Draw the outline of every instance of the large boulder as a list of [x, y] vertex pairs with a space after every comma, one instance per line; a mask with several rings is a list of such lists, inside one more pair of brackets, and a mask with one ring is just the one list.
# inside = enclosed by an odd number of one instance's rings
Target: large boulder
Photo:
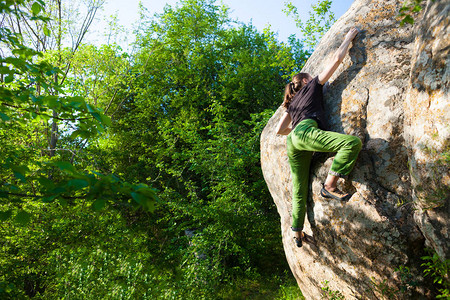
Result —
[[449, 258], [450, 177], [449, 173], [450, 147], [449, 52], [449, 1], [429, 1], [416, 19], [415, 25], [399, 26], [398, 14], [403, 0], [356, 0], [346, 14], [339, 19], [324, 37], [302, 70], [316, 76], [322, 71], [350, 28], [356, 25], [360, 30], [349, 53], [331, 79], [325, 95], [325, 102], [329, 128], [334, 131], [360, 136], [364, 146], [349, 179], [341, 182], [342, 188], [354, 192], [352, 198], [345, 203], [320, 197], [319, 193], [333, 159], [330, 155], [316, 154], [311, 167], [311, 187], [305, 231], [316, 238], [316, 246], [304, 245], [301, 249], [295, 246], [290, 228], [291, 218], [291, 176], [286, 153], [286, 137], [274, 133], [284, 109], [280, 107], [269, 121], [261, 136], [261, 161], [263, 174], [280, 215], [284, 249], [290, 267], [306, 299], [318, 299], [325, 291], [339, 293], [347, 299], [429, 298], [433, 296], [430, 285], [425, 283], [420, 265], [425, 246], [434, 249], [442, 259]]

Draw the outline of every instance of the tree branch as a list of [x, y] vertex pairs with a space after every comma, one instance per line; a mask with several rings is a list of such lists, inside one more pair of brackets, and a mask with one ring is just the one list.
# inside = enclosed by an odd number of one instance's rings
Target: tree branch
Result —
[[106, 109], [105, 110], [104, 114], [106, 115], [112, 103], [115, 98], [116, 95], [118, 91], [118, 89], [115, 89], [114, 95], [112, 97]]
[[[55, 196], [53, 195], [41, 195], [33, 194], [15, 193], [3, 191], [0, 190], [0, 194], [1, 193], [9, 195], [22, 197], [27, 198], [40, 198], [50, 196]], [[61, 197], [65, 199], [85, 199], [86, 195], [77, 197], [74, 197], [62, 195], [58, 195], [57, 197]]]
[[62, 118], [55, 116], [49, 115], [44, 113], [33, 111], [28, 110], [24, 108], [14, 105], [9, 104], [7, 103], [1, 102], [0, 104], [6, 106], [18, 109], [23, 111], [37, 113], [35, 114], [46, 116], [50, 118], [51, 118], [63, 121], [77, 121], [82, 120], [91, 119], [91, 117], [77, 118]]

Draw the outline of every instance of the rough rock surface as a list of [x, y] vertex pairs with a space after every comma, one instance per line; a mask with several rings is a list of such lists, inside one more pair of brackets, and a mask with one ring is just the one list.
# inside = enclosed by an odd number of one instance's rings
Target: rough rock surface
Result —
[[316, 238], [316, 246], [306, 245], [301, 248], [295, 246], [290, 228], [291, 217], [291, 177], [286, 152], [286, 137], [274, 133], [284, 109], [280, 107], [267, 124], [261, 136], [261, 161], [264, 176], [281, 218], [282, 235], [286, 257], [301, 289], [307, 299], [318, 299], [323, 292], [322, 288], [340, 292], [347, 299], [403, 299], [432, 297], [430, 285], [422, 282], [422, 286], [412, 287], [410, 282], [400, 280], [408, 274], [396, 270], [401, 266], [408, 266], [412, 276], [421, 280], [420, 261], [425, 247], [433, 248], [442, 258], [449, 258], [450, 180], [449, 172], [450, 146], [449, 53], [449, 15], [450, 3], [446, 0], [427, 3], [414, 25], [401, 27], [397, 17], [402, 1], [390, 0], [356, 0], [347, 13], [338, 20], [323, 38], [303, 70], [313, 75], [320, 73], [350, 27], [355, 26], [362, 30], [356, 38], [346, 58], [330, 80], [330, 84], [325, 95], [329, 128], [335, 131], [359, 136], [363, 142], [363, 149], [353, 172], [348, 180], [341, 183], [345, 189], [354, 192], [353, 197], [346, 203], [324, 199], [318, 194], [334, 157], [322, 154], [315, 156], [311, 169], [311, 186], [308, 213], [304, 231]]

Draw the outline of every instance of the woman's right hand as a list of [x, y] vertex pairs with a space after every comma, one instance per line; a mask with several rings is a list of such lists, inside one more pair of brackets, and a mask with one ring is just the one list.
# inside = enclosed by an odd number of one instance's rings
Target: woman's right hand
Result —
[[355, 27], [352, 27], [346, 35], [345, 38], [346, 40], [350, 40], [350, 41], [354, 39], [357, 34], [359, 33], [359, 29]]
[[352, 27], [348, 32], [345, 37], [343, 42], [336, 52], [333, 61], [320, 73], [318, 78], [321, 85], [325, 84], [336, 70], [344, 58], [352, 41], [358, 33], [359, 31], [356, 27]]

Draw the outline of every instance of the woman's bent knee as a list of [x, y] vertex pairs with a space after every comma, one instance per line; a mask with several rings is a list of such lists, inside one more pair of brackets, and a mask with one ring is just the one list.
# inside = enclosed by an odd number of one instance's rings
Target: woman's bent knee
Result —
[[349, 143], [349, 145], [353, 151], [355, 151], [359, 152], [362, 148], [362, 142], [360, 138], [356, 136], [351, 136], [352, 138]]

